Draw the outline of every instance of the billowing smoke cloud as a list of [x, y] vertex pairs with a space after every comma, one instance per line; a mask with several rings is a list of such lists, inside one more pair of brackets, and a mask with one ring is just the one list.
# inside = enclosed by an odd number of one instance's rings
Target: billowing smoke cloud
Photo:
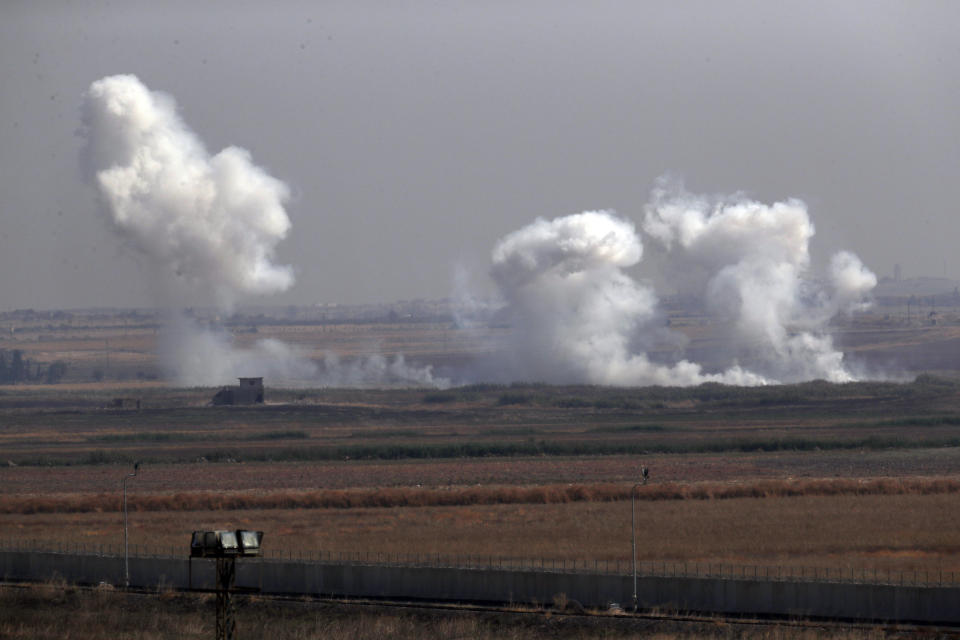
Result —
[[[844, 382], [854, 377], [824, 328], [833, 316], [860, 308], [877, 279], [851, 252], [835, 254], [822, 280], [812, 279], [808, 245], [815, 231], [802, 201], [793, 200], [767, 205], [740, 198], [714, 202], [661, 184], [647, 208], [642, 228], [666, 251], [678, 277], [677, 288], [705, 299], [710, 312], [733, 326], [737, 356], [709, 371], [689, 359], [652, 357], [653, 347], [682, 347], [682, 337], [666, 328], [655, 292], [626, 273], [642, 258], [643, 247], [633, 224], [611, 212], [597, 211], [535, 222], [503, 238], [494, 249], [492, 275], [504, 299], [516, 334], [510, 360], [495, 375], [501, 379], [628, 385], [686, 385], [712, 381], [743, 385], [818, 378]], [[99, 193], [113, 228], [156, 274], [166, 305], [179, 305], [187, 294], [201, 295], [227, 312], [243, 297], [284, 292], [295, 282], [291, 267], [274, 263], [276, 246], [287, 236], [291, 224], [284, 208], [289, 189], [252, 162], [248, 151], [232, 146], [212, 155], [178, 116], [173, 98], [147, 89], [134, 75], [103, 77], [89, 87], [83, 107], [84, 167]], [[163, 346], [167, 364], [178, 383], [194, 385], [223, 384], [238, 376], [265, 376], [278, 383], [342, 386], [408, 384], [446, 386], [449, 381], [434, 377], [431, 370], [376, 355], [347, 363], [330, 354], [319, 364], [294, 347], [270, 339], [239, 349], [228, 334], [202, 329], [183, 319], [170, 323]]]
[[832, 258], [824, 281], [811, 278], [809, 243], [815, 231], [802, 201], [794, 200], [767, 205], [744, 199], [715, 203], [661, 185], [646, 211], [643, 229], [666, 249], [681, 292], [705, 299], [709, 313], [735, 328], [733, 356], [713, 374], [688, 359], [658, 363], [648, 354], [654, 346], [683, 345], [678, 333], [668, 330], [658, 311], [658, 299], [653, 289], [633, 279], [625, 270], [641, 262], [642, 244], [633, 224], [607, 211], [585, 212], [548, 221], [540, 219], [500, 240], [493, 251], [492, 277], [499, 288], [515, 331], [507, 376], [513, 379], [622, 385], [691, 385], [710, 381], [746, 385], [822, 378], [838, 382], [855, 379], [825, 328], [832, 317], [861, 308], [877, 279], [851, 252], [840, 252]]
[[515, 379], [565, 383], [582, 382], [617, 385], [687, 385], [713, 381], [735, 384], [760, 384], [764, 379], [734, 366], [720, 374], [705, 375], [697, 364], [684, 360], [672, 365], [654, 364], [644, 352], [635, 348], [644, 338], [657, 333], [657, 295], [623, 271], [641, 260], [642, 245], [632, 224], [605, 210], [567, 216], [550, 221], [541, 219], [503, 238], [494, 248], [492, 276], [505, 299], [515, 331], [510, 375]]
[[830, 319], [838, 313], [847, 313], [864, 306], [866, 297], [878, 281], [853, 253], [841, 252], [832, 257], [825, 282], [818, 282], [810, 277], [809, 241], [815, 233], [804, 203], [796, 199], [767, 205], [743, 198], [714, 202], [684, 192], [681, 187], [661, 183], [646, 210], [643, 228], [671, 253], [673, 271], [687, 274], [678, 282], [686, 292], [705, 296], [709, 311], [736, 326], [735, 339], [750, 358], [750, 367], [765, 377], [786, 382], [818, 378], [839, 382], [855, 379], [825, 329]]
[[433, 387], [445, 389], [452, 385], [449, 379], [434, 375], [431, 365], [415, 366], [408, 364], [401, 353], [390, 359], [380, 354], [375, 354], [343, 363], [335, 353], [327, 353], [315, 379], [315, 384], [328, 387], [373, 387], [416, 386]]
[[103, 200], [114, 228], [134, 249], [151, 258], [152, 268], [165, 276], [168, 285], [185, 285], [216, 301], [221, 308], [230, 308], [240, 295], [281, 293], [294, 283], [292, 268], [272, 262], [276, 245], [287, 235], [291, 224], [282, 204], [288, 197], [288, 187], [251, 162], [249, 151], [231, 146], [211, 156], [178, 116], [173, 98], [147, 89], [134, 75], [118, 75], [95, 81], [88, 90], [83, 110], [86, 164]]
[[[275, 248], [292, 226], [283, 205], [290, 195], [287, 186], [253, 163], [249, 151], [232, 146], [212, 155], [179, 117], [173, 98], [148, 89], [134, 75], [116, 75], [93, 82], [84, 98], [82, 133], [86, 142], [82, 159], [87, 176], [96, 186], [112, 227], [138, 256], [145, 257], [162, 293], [162, 305], [177, 306], [188, 295], [199, 295], [228, 312], [240, 298], [286, 291], [295, 283], [292, 268], [274, 263]], [[237, 347], [227, 332], [204, 329], [183, 317], [167, 322], [161, 357], [171, 376], [181, 385], [214, 385], [232, 382], [238, 376], [265, 376], [274, 384], [305, 385], [421, 384], [442, 386], [446, 381], [434, 379], [430, 369], [411, 367], [400, 357], [389, 362], [380, 355], [343, 365], [329, 355], [321, 367], [304, 352], [276, 340], [262, 340], [246, 348]]]
[[248, 347], [238, 347], [229, 333], [210, 329], [200, 329], [190, 320], [177, 316], [166, 323], [160, 342], [160, 359], [164, 367], [180, 386], [200, 386], [223, 385], [235, 383], [237, 377], [263, 377], [271, 381], [281, 381], [286, 386], [306, 386], [317, 377], [318, 367], [305, 352], [283, 342], [272, 339], [260, 340]]

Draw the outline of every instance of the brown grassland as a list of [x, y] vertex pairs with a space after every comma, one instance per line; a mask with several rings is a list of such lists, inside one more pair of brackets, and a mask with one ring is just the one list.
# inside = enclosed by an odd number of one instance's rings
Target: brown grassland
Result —
[[[120, 482], [135, 460], [144, 461], [138, 476], [128, 483], [132, 545], [185, 550], [192, 529], [242, 527], [263, 529], [271, 551], [347, 551], [626, 560], [630, 552], [630, 498], [641, 464], [651, 468], [651, 482], [637, 491], [642, 539], [639, 552], [646, 561], [960, 572], [960, 440], [960, 383], [948, 375], [922, 376], [915, 382], [833, 385], [822, 382], [748, 389], [707, 385], [690, 389], [473, 385], [448, 389], [275, 389], [268, 386], [268, 405], [255, 407], [208, 407], [214, 389], [172, 389], [154, 380], [155, 328], [105, 323], [69, 330], [35, 330], [32, 339], [4, 340], [0, 348], [21, 348], [37, 362], [68, 361], [71, 371], [63, 384], [0, 387], [0, 541], [116, 545], [121, 541]], [[282, 337], [319, 354], [331, 350], [346, 358], [378, 348], [442, 366], [496, 348], [502, 330], [459, 331], [444, 325], [264, 325], [255, 337]], [[924, 353], [926, 368], [948, 373], [944, 363], [960, 340], [957, 326], [888, 329], [870, 325], [847, 331], [843, 339], [852, 352], [883, 361], [903, 353]], [[689, 324], [695, 348], [706, 345], [702, 326]], [[107, 370], [103, 380], [91, 383], [88, 374], [95, 366]], [[118, 398], [136, 398], [140, 408], [113, 401]]]
[[[705, 619], [680, 621], [654, 616], [638, 620], [619, 617], [602, 612], [590, 612], [586, 615], [571, 616], [555, 611], [552, 602], [533, 608], [516, 608], [511, 612], [479, 612], [463, 609], [406, 610], [388, 607], [329, 602], [280, 601], [252, 596], [235, 596], [238, 636], [282, 640], [325, 638], [333, 640], [359, 640], [443, 638], [468, 638], [480, 640], [544, 640], [552, 638], [715, 638], [796, 639], [833, 638], [851, 640], [908, 636], [911, 632], [894, 628], [853, 628], [823, 623], [729, 621]], [[0, 586], [0, 637], [15, 640], [44, 640], [48, 639], [99, 640], [109, 628], [111, 636], [136, 640], [188, 640], [214, 636], [214, 596], [161, 592], [151, 597], [107, 589], [81, 590], [64, 584], [52, 583], [25, 588]], [[516, 615], [533, 611], [540, 615]]]

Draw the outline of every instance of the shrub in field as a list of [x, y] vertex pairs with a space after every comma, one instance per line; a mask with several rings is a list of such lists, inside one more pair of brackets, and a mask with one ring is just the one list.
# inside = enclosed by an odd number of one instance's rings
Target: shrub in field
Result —
[[434, 404], [438, 404], [453, 403], [459, 401], [459, 395], [452, 392], [436, 392], [426, 394], [423, 399], [423, 403]]
[[593, 406], [593, 402], [580, 397], [571, 397], [569, 398], [562, 398], [556, 402], [556, 406], [563, 408], [588, 408]]
[[98, 449], [88, 453], [81, 461], [81, 464], [95, 465], [99, 465], [123, 463], [131, 463], [130, 456], [117, 452]]
[[514, 405], [522, 405], [529, 404], [532, 400], [532, 396], [524, 393], [508, 392], [500, 395], [496, 403], [501, 406]]

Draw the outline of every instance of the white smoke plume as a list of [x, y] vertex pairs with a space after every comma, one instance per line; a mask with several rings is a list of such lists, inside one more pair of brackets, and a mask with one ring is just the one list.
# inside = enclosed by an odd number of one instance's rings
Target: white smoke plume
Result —
[[832, 257], [826, 282], [816, 282], [810, 275], [809, 243], [815, 231], [803, 201], [789, 200], [768, 205], [738, 197], [731, 201], [710, 202], [707, 198], [690, 195], [677, 186], [661, 183], [646, 210], [643, 228], [672, 254], [674, 271], [686, 274], [678, 281], [686, 292], [704, 295], [710, 312], [735, 325], [737, 343], [750, 357], [750, 367], [769, 379], [787, 382], [820, 378], [838, 383], [856, 379], [825, 329], [832, 316], [862, 308], [877, 279], [853, 253], [841, 252]]
[[450, 379], [434, 375], [431, 366], [415, 366], [407, 364], [403, 355], [398, 353], [391, 360], [380, 354], [376, 354], [344, 362], [334, 353], [327, 353], [315, 378], [315, 384], [325, 387], [381, 387], [412, 386], [433, 387], [443, 389], [451, 387]]
[[[163, 296], [162, 305], [177, 306], [189, 295], [200, 295], [227, 313], [243, 297], [283, 292], [294, 284], [293, 268], [274, 263], [275, 248], [288, 234], [291, 224], [284, 207], [290, 189], [252, 162], [249, 151], [232, 146], [212, 155], [178, 115], [173, 97], [147, 89], [134, 75], [115, 75], [93, 82], [85, 95], [82, 111], [83, 167], [95, 185], [112, 227], [138, 256], [145, 258]], [[431, 369], [408, 366], [401, 356], [390, 362], [379, 356], [346, 365], [328, 357], [321, 368], [302, 351], [275, 340], [262, 340], [249, 347], [236, 347], [229, 333], [200, 327], [182, 316], [167, 323], [162, 348], [162, 360], [170, 376], [182, 385], [217, 385], [233, 382], [237, 376], [264, 376], [274, 384], [297, 386], [318, 383], [336, 386], [386, 382], [439, 386], [447, 383], [432, 376]]]
[[211, 156], [194, 133], [180, 120], [172, 97], [148, 89], [133, 75], [116, 75], [93, 82], [87, 93], [83, 109], [83, 133], [86, 139], [85, 161], [116, 231], [138, 252], [151, 258], [153, 269], [164, 274], [167, 285], [185, 284], [228, 310], [240, 295], [277, 293], [288, 289], [295, 282], [291, 268], [273, 263], [275, 246], [287, 235], [291, 224], [282, 204], [288, 197], [288, 187], [251, 162], [249, 151], [231, 146]]
[[201, 329], [190, 320], [182, 317], [177, 317], [167, 322], [161, 338], [161, 364], [177, 384], [183, 386], [204, 386], [225, 385], [235, 383], [237, 377], [263, 377], [277, 384], [289, 387], [307, 387], [318, 377], [318, 367], [303, 350], [274, 339], [260, 340], [248, 347], [238, 347], [229, 333], [211, 329]]
[[624, 270], [641, 261], [642, 246], [633, 224], [608, 211], [594, 211], [548, 220], [540, 219], [502, 239], [494, 248], [491, 274], [507, 304], [515, 335], [510, 377], [555, 383], [587, 383], [617, 385], [690, 385], [711, 381], [738, 384], [761, 384], [765, 379], [735, 366], [720, 374], [705, 374], [699, 365], [685, 360], [669, 365], [653, 363], [639, 345], [662, 330], [657, 324], [657, 298], [653, 290], [633, 280]]

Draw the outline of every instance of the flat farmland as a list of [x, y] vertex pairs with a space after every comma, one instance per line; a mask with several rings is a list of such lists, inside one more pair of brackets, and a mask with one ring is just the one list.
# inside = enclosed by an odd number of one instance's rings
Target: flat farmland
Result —
[[[835, 385], [822, 382], [748, 389], [709, 385], [689, 389], [485, 384], [439, 389], [278, 389], [268, 385], [265, 406], [210, 407], [215, 388], [172, 388], [161, 381], [156, 355], [161, 329], [154, 316], [100, 314], [52, 324], [45, 320], [22, 324], [0, 340], [0, 350], [19, 350], [34, 363], [66, 362], [68, 372], [61, 384], [0, 386], [0, 540], [44, 544], [121, 544], [121, 481], [137, 460], [141, 471], [128, 483], [132, 545], [183, 549], [192, 529], [246, 527], [265, 530], [268, 549], [301, 553], [350, 552], [502, 556], [614, 562], [630, 559], [630, 495], [638, 497], [643, 561], [920, 571], [958, 571], [960, 498], [960, 385], [956, 377], [960, 328], [948, 313], [938, 327], [887, 323], [869, 314], [837, 330], [835, 338], [854, 359], [866, 363], [908, 362], [908, 369], [944, 372], [908, 382]], [[431, 364], [441, 376], [509, 347], [509, 328], [460, 328], [447, 321], [308, 322], [253, 316], [228, 324], [236, 345], [277, 337], [315, 358], [403, 354], [412, 365]], [[723, 332], [695, 317], [675, 317], [670, 324], [689, 338], [691, 350], [707, 360]], [[650, 468], [650, 483], [635, 489], [641, 465]], [[913, 380], [905, 371], [896, 370], [896, 379]]]
[[[463, 371], [511, 349], [511, 329], [486, 322], [460, 326], [449, 308], [437, 308], [406, 319], [385, 310], [357, 313], [354, 320], [304, 308], [295, 313], [251, 313], [223, 319], [217, 313], [196, 319], [204, 326], [217, 327], [236, 347], [246, 347], [262, 339], [277, 339], [295, 347], [305, 355], [319, 361], [329, 354], [345, 360], [373, 355], [389, 358], [402, 354], [411, 365], [433, 365], [435, 374], [461, 380]], [[44, 313], [12, 317], [5, 321], [0, 337], [0, 350], [19, 351], [34, 364], [45, 365], [58, 361], [67, 365], [64, 383], [107, 382], [113, 386], [162, 379], [163, 373], [157, 355], [163, 344], [163, 318], [156, 312], [106, 311], [100, 312]], [[942, 308], [937, 324], [905, 321], [901, 309], [877, 307], [873, 312], [860, 314], [831, 328], [834, 341], [854, 368], [869, 371], [871, 376], [908, 378], [917, 373], [930, 372], [955, 375], [960, 369], [960, 312]], [[687, 357], [714, 369], [728, 364], [716, 358], [726, 344], [725, 329], [704, 317], [678, 309], [669, 310], [671, 328], [687, 340]], [[671, 357], [673, 345], [651, 348], [652, 357]], [[748, 354], [739, 364], [749, 366]]]
[[[24, 542], [116, 545], [121, 542], [120, 483], [135, 459], [143, 462], [137, 477], [128, 483], [132, 545], [183, 548], [193, 529], [243, 527], [263, 529], [273, 550], [470, 555], [627, 562], [630, 552], [630, 496], [642, 465], [651, 469], [651, 482], [637, 489], [644, 561], [943, 572], [958, 571], [960, 484], [960, 383], [927, 375], [911, 383], [806, 384], [748, 389], [707, 385], [691, 389], [474, 385], [446, 390], [268, 390], [268, 405], [256, 407], [207, 407], [211, 389], [169, 389], [155, 384], [23, 386], [5, 388], [0, 395], [0, 539]], [[141, 406], [114, 407], [115, 397], [138, 399]]]
[[[644, 561], [776, 567], [813, 567], [850, 570], [960, 572], [960, 495], [809, 496], [715, 500], [639, 501], [638, 505], [639, 533], [638, 557]], [[131, 512], [130, 517], [130, 542], [137, 547], [186, 554], [193, 529], [250, 528], [264, 530], [269, 552], [296, 553], [342, 552], [474, 556], [622, 563], [628, 567], [631, 551], [630, 502], [621, 501], [550, 504], [484, 505], [428, 507], [331, 509], [265, 509]], [[118, 512], [0, 515], [0, 527], [6, 536], [52, 544], [110, 545], [118, 550], [122, 543], [122, 520]]]

